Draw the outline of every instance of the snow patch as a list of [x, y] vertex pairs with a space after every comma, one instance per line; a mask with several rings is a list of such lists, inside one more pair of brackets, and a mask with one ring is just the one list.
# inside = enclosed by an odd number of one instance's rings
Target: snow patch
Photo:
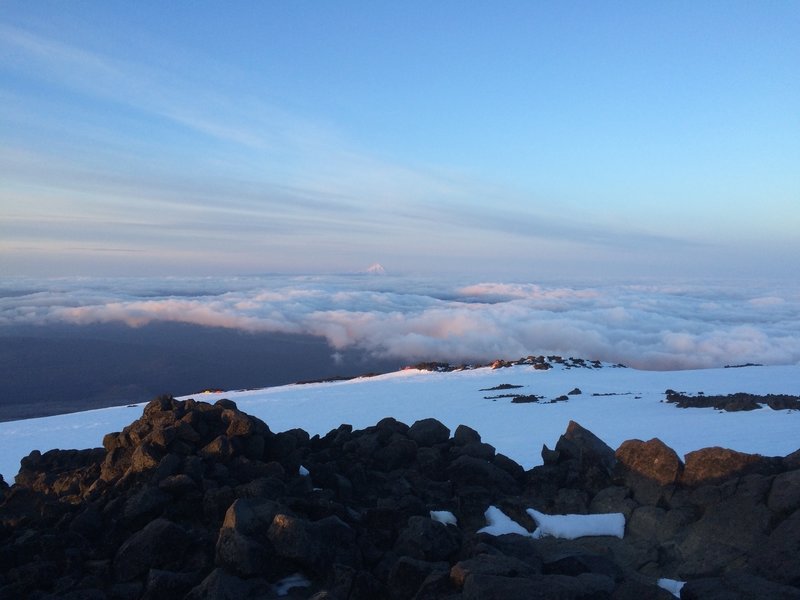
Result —
[[430, 516], [432, 520], [437, 521], [446, 525], [452, 525], [457, 526], [457, 517], [451, 512], [442, 510], [438, 511], [430, 510]]
[[300, 465], [299, 470], [298, 472], [300, 476], [309, 476], [310, 474], [309, 470], [307, 468], [302, 465]]
[[533, 518], [538, 526], [530, 536], [538, 539], [546, 536], [572, 540], [577, 538], [591, 536], [613, 536], [622, 539], [624, 535], [625, 523], [625, 516], [620, 513], [598, 514], [585, 515], [581, 514], [547, 515], [532, 509], [527, 509], [527, 513]]
[[611, 536], [624, 538], [625, 518], [623, 514], [617, 513], [590, 515], [575, 514], [559, 515], [547, 515], [530, 508], [526, 511], [534, 520], [537, 526], [534, 531], [530, 532], [509, 517], [498, 508], [492, 505], [484, 512], [488, 524], [478, 532], [497, 536], [512, 533], [531, 537], [537, 539], [548, 536], [566, 539], [574, 539], [590, 536]]
[[681, 590], [686, 582], [670, 579], [664, 578], [660, 578], [657, 582], [657, 586], [673, 594], [675, 597], [680, 598]]
[[517, 534], [527, 536], [531, 534], [523, 527], [514, 521], [498, 508], [494, 506], [489, 506], [485, 512], [485, 516], [487, 521], [487, 525], [479, 530], [478, 533], [486, 533], [494, 536], [498, 536], [508, 534]]

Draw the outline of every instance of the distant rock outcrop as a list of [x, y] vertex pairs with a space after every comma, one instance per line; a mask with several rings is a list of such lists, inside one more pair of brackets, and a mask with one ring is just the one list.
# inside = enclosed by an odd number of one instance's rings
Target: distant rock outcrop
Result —
[[[543, 448], [544, 465], [527, 471], [482, 441], [479, 432], [462, 425], [453, 433], [439, 421], [425, 418], [409, 426], [390, 417], [357, 432], [348, 424], [313, 438], [300, 429], [277, 433], [226, 399], [213, 404], [162, 397], [149, 403], [140, 418], [120, 432], [105, 435], [102, 449], [35, 451], [23, 460], [14, 486], [0, 486], [0, 598], [130, 599], [305, 598], [325, 599], [670, 598], [671, 594], [655, 585], [659, 577], [687, 580], [683, 598], [732, 597], [799, 598], [800, 590], [800, 471], [797, 457], [768, 458], [711, 448], [688, 455], [685, 464], [659, 440], [625, 442], [616, 452], [574, 421], [552, 450]], [[500, 507], [524, 532], [536, 527], [527, 508], [546, 513], [621, 513], [627, 518], [625, 537], [586, 537], [572, 540], [480, 533], [489, 506]], [[439, 511], [446, 511], [458, 525], [442, 523]]]
[[711, 408], [730, 412], [747, 411], [760, 409], [765, 405], [774, 410], [800, 410], [800, 397], [791, 395], [779, 394], [758, 395], [741, 392], [727, 395], [706, 395], [701, 392], [694, 396], [688, 395], [669, 389], [665, 392], [666, 402], [675, 404], [680, 408]]

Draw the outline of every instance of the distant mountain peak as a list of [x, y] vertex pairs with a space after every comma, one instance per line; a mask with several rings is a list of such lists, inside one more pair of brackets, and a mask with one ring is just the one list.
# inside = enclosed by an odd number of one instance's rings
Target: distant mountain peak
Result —
[[376, 262], [369, 266], [364, 272], [369, 275], [377, 275], [381, 276], [386, 275], [386, 271], [381, 264]]

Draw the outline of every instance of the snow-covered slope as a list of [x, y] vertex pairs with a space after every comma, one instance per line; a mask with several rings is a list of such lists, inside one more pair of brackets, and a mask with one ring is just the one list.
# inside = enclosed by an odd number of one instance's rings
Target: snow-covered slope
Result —
[[[435, 417], [452, 429], [463, 423], [479, 431], [486, 441], [527, 468], [540, 464], [542, 443], [552, 447], [571, 419], [578, 422], [615, 448], [626, 439], [658, 437], [680, 454], [711, 445], [767, 455], [786, 455], [800, 447], [800, 411], [763, 409], [746, 412], [722, 412], [711, 409], [680, 409], [663, 401], [666, 388], [688, 393], [724, 394], [743, 392], [758, 394], [800, 394], [800, 366], [775, 366], [685, 371], [645, 371], [607, 366], [600, 368], [565, 368], [562, 364], [545, 371], [522, 365], [505, 368], [442, 372], [406, 370], [370, 378], [210, 394], [202, 393], [190, 397], [211, 402], [223, 397], [233, 399], [242, 410], [263, 419], [274, 432], [300, 427], [312, 434], [323, 434], [345, 422], [362, 429], [390, 415], [408, 424], [425, 417]], [[0, 474], [12, 482], [21, 458], [34, 449], [98, 447], [107, 432], [118, 431], [141, 415], [142, 405], [98, 410], [0, 424]], [[486, 399], [509, 392], [545, 397], [537, 403], [512, 404], [509, 398]], [[552, 404], [548, 401], [568, 393], [578, 387], [582, 393]], [[502, 384], [522, 386], [511, 390], [483, 391]]]

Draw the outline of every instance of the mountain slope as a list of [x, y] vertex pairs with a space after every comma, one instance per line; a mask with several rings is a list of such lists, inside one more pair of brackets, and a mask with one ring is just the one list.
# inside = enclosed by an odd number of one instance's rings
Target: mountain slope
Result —
[[[796, 365], [664, 372], [642, 371], [604, 365], [600, 368], [556, 364], [548, 371], [530, 365], [445, 372], [406, 370], [369, 378], [209, 394], [194, 394], [196, 398], [212, 402], [224, 397], [234, 400], [241, 409], [266, 421], [275, 432], [301, 427], [312, 434], [324, 434], [344, 423], [364, 428], [389, 415], [405, 423], [432, 416], [453, 430], [461, 423], [479, 430], [486, 441], [527, 468], [540, 464], [542, 444], [553, 445], [571, 419], [579, 422], [615, 448], [627, 439], [659, 438], [682, 455], [702, 447], [717, 446], [766, 455], [785, 455], [797, 449], [797, 432], [800, 428], [800, 411], [762, 409], [745, 412], [722, 412], [711, 409], [681, 409], [664, 401], [666, 389], [689, 393], [722, 394], [745, 392], [756, 394], [797, 394], [800, 370]], [[17, 472], [20, 459], [34, 449], [98, 447], [105, 433], [120, 430], [140, 414], [141, 404], [0, 424], [0, 472], [9, 481]], [[544, 397], [536, 403], [512, 403], [510, 397], [490, 398], [511, 392]], [[488, 389], [504, 384], [523, 386], [506, 391]], [[567, 401], [549, 402], [564, 395]], [[582, 394], [568, 395], [578, 387]]]

